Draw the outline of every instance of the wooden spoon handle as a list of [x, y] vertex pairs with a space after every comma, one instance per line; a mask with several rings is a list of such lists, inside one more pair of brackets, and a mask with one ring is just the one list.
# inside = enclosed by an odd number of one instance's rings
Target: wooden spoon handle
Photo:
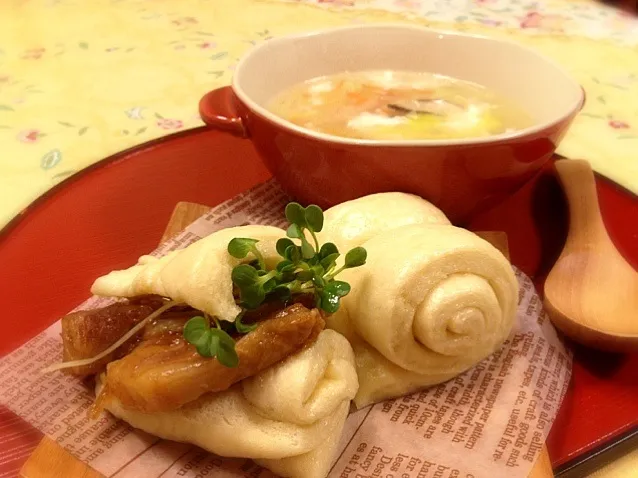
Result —
[[584, 160], [561, 159], [554, 163], [568, 203], [570, 219], [569, 235], [568, 240], [576, 237], [589, 241], [603, 238], [607, 236], [600, 210], [594, 174], [589, 163]]

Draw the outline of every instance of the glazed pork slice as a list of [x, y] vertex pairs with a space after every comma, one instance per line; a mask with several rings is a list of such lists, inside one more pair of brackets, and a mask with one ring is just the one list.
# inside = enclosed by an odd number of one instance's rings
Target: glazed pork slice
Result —
[[[158, 297], [142, 297], [136, 300], [116, 303], [99, 309], [78, 311], [69, 314], [62, 318], [63, 360], [65, 362], [90, 358], [94, 357], [112, 345], [134, 326], [160, 307], [162, 303], [162, 299]], [[66, 373], [82, 378], [102, 372], [106, 364], [127, 354], [135, 345], [138, 339], [134, 337], [112, 353], [100, 360], [89, 365], [64, 369]]]
[[207, 393], [223, 391], [232, 385], [269, 367], [314, 341], [325, 324], [321, 313], [315, 309], [308, 309], [299, 302], [263, 318], [252, 332], [237, 338], [236, 349], [240, 364], [234, 368], [225, 367], [215, 359], [200, 356], [194, 346], [185, 341], [180, 332], [184, 322], [176, 319], [164, 323], [160, 320], [147, 330], [138, 346], [126, 356], [108, 365], [103, 390], [97, 403], [104, 404], [112, 396], [116, 397], [126, 409], [150, 413], [177, 409]]

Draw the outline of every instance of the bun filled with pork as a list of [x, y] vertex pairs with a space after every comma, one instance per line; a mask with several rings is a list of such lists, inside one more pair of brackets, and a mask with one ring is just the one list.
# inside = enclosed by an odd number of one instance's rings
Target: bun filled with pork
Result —
[[74, 312], [62, 318], [63, 362], [47, 369], [58, 370], [85, 379], [94, 376], [96, 387], [95, 415], [105, 410], [137, 428], [162, 438], [194, 444], [220, 456], [248, 458], [284, 477], [324, 478], [332, 465], [351, 401], [359, 390], [354, 355], [348, 340], [336, 331], [325, 329], [325, 318], [338, 310], [341, 299], [350, 292], [350, 285], [335, 278], [343, 270], [364, 265], [367, 256], [362, 248], [347, 252], [349, 265], [337, 267], [339, 255], [334, 246], [318, 244], [317, 235], [323, 224], [323, 214], [317, 206], [304, 208], [294, 202], [285, 210], [291, 225], [288, 231], [268, 226], [243, 226], [220, 230], [185, 248], [160, 257], [144, 256], [134, 266], [98, 277], [91, 289], [94, 294], [114, 299], [105, 307]]

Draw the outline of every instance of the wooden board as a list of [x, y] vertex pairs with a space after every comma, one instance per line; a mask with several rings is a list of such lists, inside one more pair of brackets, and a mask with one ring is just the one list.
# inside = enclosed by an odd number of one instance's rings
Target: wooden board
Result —
[[[20, 476], [24, 478], [104, 478], [104, 476], [70, 454], [54, 441], [49, 438], [45, 437], [21, 469]], [[163, 242], [179, 233], [195, 220], [208, 211], [209, 207], [193, 203], [181, 202], [176, 205], [162, 237], [159, 242]], [[554, 476], [546, 447], [544, 446], [539, 457], [528, 478], [546, 478]], [[509, 258], [509, 252], [507, 236], [504, 232], [492, 231], [476, 233], [491, 243]]]

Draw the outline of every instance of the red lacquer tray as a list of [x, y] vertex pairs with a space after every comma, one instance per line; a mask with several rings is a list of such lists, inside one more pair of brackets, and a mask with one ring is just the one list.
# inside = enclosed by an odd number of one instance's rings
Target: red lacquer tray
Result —
[[[151, 142], [108, 158], [62, 183], [33, 204], [0, 232], [0, 289], [3, 295], [1, 315], [0, 354], [6, 354], [52, 323], [87, 297], [91, 282], [95, 277], [113, 269], [129, 265], [155, 246], [177, 201], [189, 201], [213, 206], [270, 177], [248, 141], [203, 128], [199, 128]], [[575, 362], [571, 386], [547, 443], [554, 467], [562, 468], [638, 427], [638, 355], [616, 356], [575, 347]], [[509, 237], [512, 261], [541, 285], [544, 276], [560, 251], [566, 232], [565, 205], [558, 185], [549, 166], [536, 178], [504, 203], [474, 219], [467, 227], [478, 230], [505, 230]], [[638, 203], [637, 197], [601, 178], [598, 183], [601, 206], [608, 229], [618, 248], [634, 266], [638, 267]], [[0, 477], [15, 475], [40, 438], [40, 434], [6, 410], [0, 409]]]

